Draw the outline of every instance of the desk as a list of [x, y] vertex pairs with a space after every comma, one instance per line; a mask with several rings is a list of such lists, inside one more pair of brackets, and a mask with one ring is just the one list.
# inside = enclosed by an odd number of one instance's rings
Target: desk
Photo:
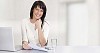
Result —
[[100, 46], [58, 46], [60, 47], [56, 47], [55, 52], [56, 53], [100, 53]]
[[12, 52], [4, 51], [0, 51], [0, 53], [54, 53], [53, 50], [49, 50], [48, 52], [36, 50], [19, 50], [21, 51]]
[[46, 52], [35, 50], [23, 50], [16, 52], [10, 52], [0, 51], [0, 53], [100, 53], [100, 46], [59, 46], [55, 47], [55, 50], [50, 51]]

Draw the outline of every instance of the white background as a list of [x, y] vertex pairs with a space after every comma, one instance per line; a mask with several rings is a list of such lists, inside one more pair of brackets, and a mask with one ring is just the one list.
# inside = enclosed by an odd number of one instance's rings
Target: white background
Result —
[[[53, 39], [57, 39], [57, 44], [58, 46], [71, 45], [99, 45], [100, 43], [99, 24], [100, 24], [99, 21], [100, 20], [99, 17], [99, 0], [42, 0], [46, 3], [47, 9], [47, 14], [46, 18], [49, 22], [50, 26], [49, 41], [49, 44], [47, 45], [51, 45], [51, 41], [52, 37]], [[20, 26], [21, 20], [25, 18], [29, 18], [30, 10], [31, 7], [34, 1], [35, 0], [0, 0], [0, 26], [10, 26], [14, 28], [14, 34], [15, 40], [15, 44], [21, 44], [22, 37], [21, 32]]]

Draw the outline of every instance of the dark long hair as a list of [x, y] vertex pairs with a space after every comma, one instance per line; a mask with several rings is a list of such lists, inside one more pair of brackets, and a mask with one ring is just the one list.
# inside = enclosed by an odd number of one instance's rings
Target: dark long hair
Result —
[[32, 6], [30, 12], [30, 19], [33, 19], [33, 12], [34, 8], [37, 8], [37, 6], [41, 8], [42, 10], [43, 8], [43, 14], [41, 18], [40, 18], [42, 22], [41, 27], [43, 27], [44, 21], [46, 14], [46, 10], [47, 12], [46, 6], [43, 1], [35, 1]]

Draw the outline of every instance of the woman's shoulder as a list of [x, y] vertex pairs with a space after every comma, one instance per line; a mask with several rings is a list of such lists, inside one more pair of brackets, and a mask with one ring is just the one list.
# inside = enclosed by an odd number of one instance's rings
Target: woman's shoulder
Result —
[[49, 21], [45, 20], [43, 26], [44, 31], [45, 30], [49, 30], [50, 26]]
[[23, 20], [22, 18], [21, 24], [24, 25], [28, 24], [29, 22], [29, 18], [24, 18]]
[[23, 22], [26, 23], [24, 22], [29, 22], [29, 18], [25, 18], [21, 21]]
[[49, 28], [50, 24], [49, 25], [49, 21], [45, 20], [44, 21], [43, 28]]
[[49, 21], [45, 20], [44, 21], [44, 25], [49, 25]]
[[22, 19], [22, 21], [28, 21], [29, 19], [30, 18], [26, 18]]

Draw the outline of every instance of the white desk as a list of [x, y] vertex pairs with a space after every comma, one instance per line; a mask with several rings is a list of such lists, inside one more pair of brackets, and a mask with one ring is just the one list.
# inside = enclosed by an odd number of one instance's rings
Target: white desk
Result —
[[23, 50], [16, 52], [8, 52], [0, 51], [0, 53], [100, 53], [100, 46], [57, 46], [55, 49], [55, 50], [47, 52], [40, 51], [34, 50]]
[[58, 46], [60, 47], [56, 47], [55, 52], [56, 53], [100, 53], [100, 46]]
[[21, 51], [12, 52], [4, 51], [0, 51], [0, 53], [54, 53], [53, 50], [49, 50], [48, 52], [36, 50], [19, 50]]

